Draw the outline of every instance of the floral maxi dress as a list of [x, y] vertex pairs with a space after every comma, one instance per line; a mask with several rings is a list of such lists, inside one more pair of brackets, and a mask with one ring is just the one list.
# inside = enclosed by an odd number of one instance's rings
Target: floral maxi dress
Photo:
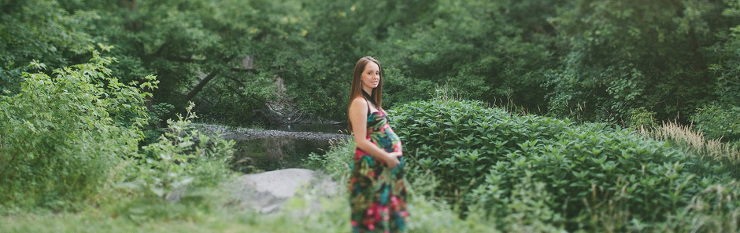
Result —
[[[351, 208], [351, 223], [353, 232], [406, 232], [406, 219], [408, 215], [406, 208], [406, 190], [403, 177], [405, 162], [403, 157], [398, 157], [400, 165], [393, 169], [389, 169], [386, 164], [374, 158], [363, 150], [356, 148], [351, 170], [349, 185]], [[366, 139], [387, 152], [394, 152], [401, 151], [401, 141], [388, 124], [388, 117], [382, 109], [377, 112], [370, 113], [367, 118], [367, 134]]]

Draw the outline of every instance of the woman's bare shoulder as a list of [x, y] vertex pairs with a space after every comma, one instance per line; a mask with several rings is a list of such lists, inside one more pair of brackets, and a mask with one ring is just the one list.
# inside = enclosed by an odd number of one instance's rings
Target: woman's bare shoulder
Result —
[[351, 105], [354, 106], [364, 107], [368, 104], [367, 103], [363, 97], [354, 97], [356, 98], [352, 99]]
[[361, 97], [357, 97], [353, 99], [352, 100], [349, 107], [349, 111], [352, 112], [363, 112], [367, 111], [368, 107], [368, 103]]

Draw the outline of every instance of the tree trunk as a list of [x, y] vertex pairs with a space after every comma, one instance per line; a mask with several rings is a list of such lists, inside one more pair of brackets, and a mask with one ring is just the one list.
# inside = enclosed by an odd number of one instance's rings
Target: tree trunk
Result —
[[202, 80], [187, 94], [185, 98], [187, 102], [191, 100], [194, 96], [202, 90], [204, 86], [214, 78], [215, 78], [218, 72], [214, 71], [209, 74]]

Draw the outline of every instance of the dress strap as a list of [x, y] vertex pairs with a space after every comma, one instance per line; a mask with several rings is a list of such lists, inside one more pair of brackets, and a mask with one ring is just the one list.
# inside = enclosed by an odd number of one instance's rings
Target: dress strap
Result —
[[363, 90], [362, 89], [362, 93], [364, 98], [368, 104], [368, 116], [370, 115], [371, 111], [371, 109], [369, 107], [370, 103], [372, 103], [374, 107], [378, 109], [380, 112], [380, 110], [372, 97], [372, 96]]
[[369, 106], [370, 104], [366, 98], [365, 97], [367, 108], [367, 115], [370, 116], [371, 112], [371, 110]]

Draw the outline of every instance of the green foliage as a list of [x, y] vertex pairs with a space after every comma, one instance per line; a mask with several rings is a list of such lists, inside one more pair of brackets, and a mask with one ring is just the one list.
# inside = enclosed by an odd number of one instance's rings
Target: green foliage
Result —
[[[168, 120], [169, 125], [165, 133], [161, 135], [159, 141], [143, 147], [141, 153], [136, 155], [129, 165], [120, 182], [115, 184], [116, 190], [128, 195], [123, 195], [121, 200], [112, 204], [114, 212], [127, 217], [136, 222], [163, 219], [185, 219], [195, 217], [202, 211], [211, 211], [217, 203], [223, 199], [218, 192], [211, 192], [210, 189], [218, 189], [220, 185], [233, 177], [233, 173], [228, 167], [230, 159], [233, 154], [234, 141], [226, 141], [222, 139], [209, 137], [189, 128], [192, 120], [197, 116], [190, 112], [194, 105], [192, 103], [187, 109], [188, 114], [184, 117], [178, 117], [178, 121]], [[169, 202], [179, 202], [174, 204]]]
[[[407, 155], [414, 159], [422, 169], [431, 171], [441, 181], [436, 194], [460, 205], [460, 210], [483, 210], [497, 223], [512, 231], [524, 226], [545, 228], [550, 225], [569, 230], [582, 229], [602, 229], [601, 223], [588, 221], [593, 218], [600, 219], [607, 215], [624, 218], [610, 220], [618, 230], [630, 227], [630, 221], [661, 222], [692, 202], [692, 198], [711, 185], [731, 183], [738, 176], [731, 167], [722, 166], [718, 161], [693, 156], [663, 142], [647, 139], [627, 129], [613, 129], [601, 124], [573, 124], [568, 121], [530, 115], [516, 117], [500, 109], [488, 108], [481, 102], [435, 99], [407, 104], [390, 111], [394, 126], [402, 139]], [[518, 216], [527, 212], [536, 213], [537, 218]], [[425, 179], [421, 176], [409, 179]], [[506, 225], [516, 221], [518, 225]], [[664, 214], [656, 216], [656, 211]]]
[[701, 132], [710, 140], [719, 139], [722, 141], [727, 142], [740, 141], [740, 107], [735, 106], [731, 106], [724, 108], [714, 105], [709, 105], [699, 109], [692, 117], [692, 121], [695, 123], [694, 128]]
[[96, 193], [109, 174], [111, 167], [117, 166], [121, 158], [136, 154], [141, 133], [139, 129], [147, 117], [141, 106], [150, 94], [138, 91], [143, 87], [154, 88], [152, 81], [137, 85], [119, 83], [105, 66], [111, 62], [110, 58], [101, 57], [95, 52], [90, 62], [54, 70], [52, 77], [42, 73], [26, 73], [19, 92], [12, 96], [0, 96], [0, 139], [0, 204], [9, 208], [43, 207], [61, 209], [73, 207]]

